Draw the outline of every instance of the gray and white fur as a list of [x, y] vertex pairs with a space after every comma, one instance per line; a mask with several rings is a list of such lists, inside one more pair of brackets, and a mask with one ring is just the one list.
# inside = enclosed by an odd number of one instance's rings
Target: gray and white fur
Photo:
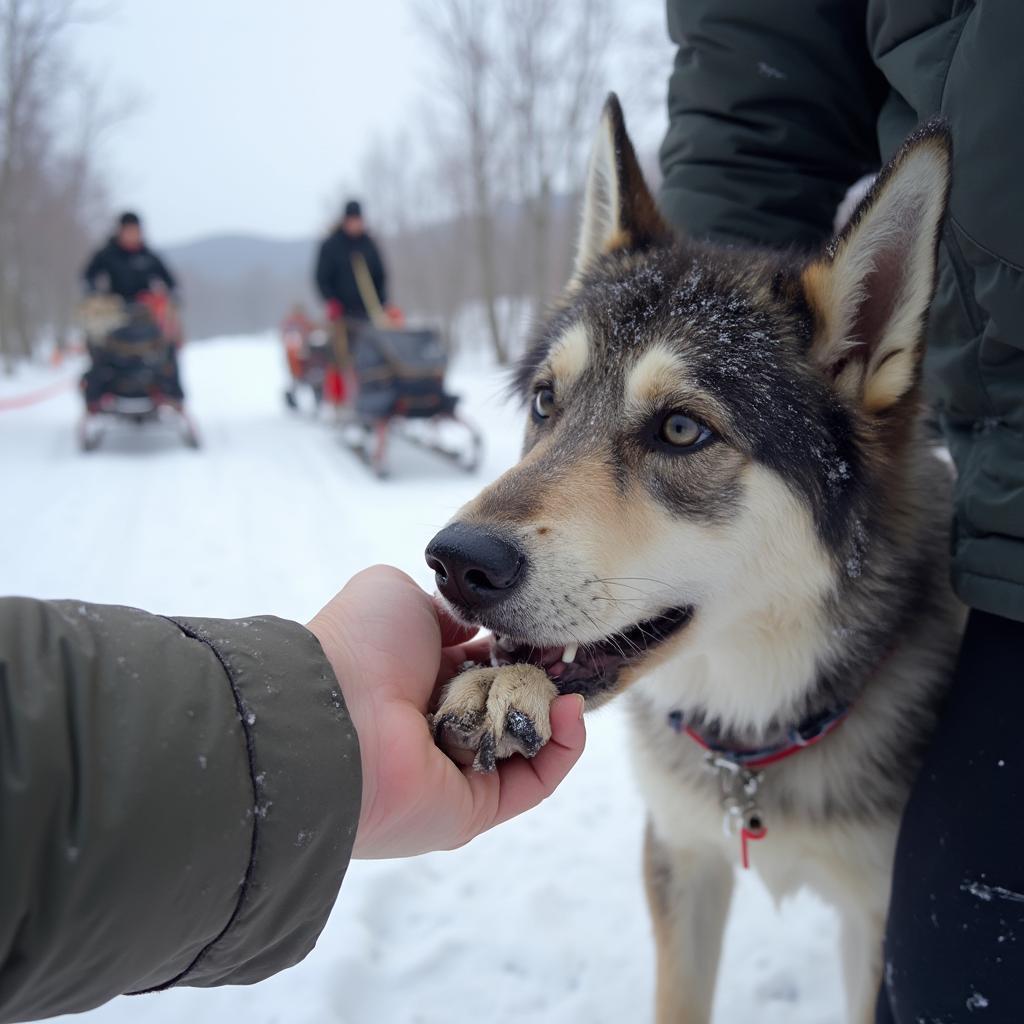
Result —
[[634, 763], [649, 813], [644, 870], [658, 949], [657, 1022], [707, 1022], [740, 841], [724, 830], [718, 783], [697, 743], [667, 726], [671, 712], [730, 747], [765, 747], [805, 718], [830, 707], [851, 707], [843, 724], [815, 746], [764, 770], [758, 797], [769, 834], [752, 848], [752, 865], [777, 897], [807, 885], [840, 911], [850, 1022], [868, 1024], [880, 980], [881, 943], [898, 821], [948, 682], [964, 616], [947, 583], [951, 478], [922, 424], [921, 365], [924, 325], [934, 286], [936, 245], [949, 190], [950, 141], [942, 124], [927, 125], [905, 143], [828, 249], [814, 256], [708, 245], [679, 237], [662, 222], [642, 177], [614, 96], [606, 106], [589, 170], [580, 246], [572, 278], [556, 307], [539, 327], [517, 374], [517, 388], [530, 409], [522, 460], [465, 507], [427, 549], [454, 612], [501, 637], [497, 669], [449, 683], [434, 721], [442, 743], [533, 753], [513, 736], [510, 701], [494, 701], [510, 671], [519, 690], [532, 679], [543, 707], [556, 692], [581, 692], [592, 707], [628, 690]]

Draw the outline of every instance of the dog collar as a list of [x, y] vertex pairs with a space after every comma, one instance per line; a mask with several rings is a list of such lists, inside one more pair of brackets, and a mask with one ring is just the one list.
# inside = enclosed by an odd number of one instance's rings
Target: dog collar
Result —
[[755, 771], [783, 760], [819, 742], [843, 723], [850, 710], [851, 705], [839, 705], [809, 717], [787, 731], [785, 737], [775, 744], [757, 748], [749, 748], [730, 746], [703, 734], [694, 727], [686, 724], [684, 713], [678, 710], [668, 713], [668, 723], [677, 734], [688, 736], [716, 758], [734, 763], [737, 767]]
[[767, 838], [767, 825], [757, 797], [765, 775], [762, 769], [787, 758], [819, 742], [842, 723], [850, 711], [850, 705], [841, 705], [809, 717], [790, 729], [780, 743], [758, 748], [732, 747], [710, 738], [686, 723], [683, 711], [669, 712], [668, 723], [677, 734], [688, 736], [704, 749], [706, 767], [717, 777], [720, 793], [720, 801], [724, 814], [724, 827], [727, 834], [738, 835], [740, 842], [740, 860], [744, 869], [749, 868], [749, 843]]

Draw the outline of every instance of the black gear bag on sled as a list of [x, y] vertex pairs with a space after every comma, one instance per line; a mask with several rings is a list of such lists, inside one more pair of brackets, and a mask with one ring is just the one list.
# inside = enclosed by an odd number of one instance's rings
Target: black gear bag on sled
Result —
[[92, 363], [83, 380], [83, 389], [88, 400], [97, 400], [106, 395], [128, 399], [145, 398], [157, 393], [177, 402], [184, 398], [181, 387], [173, 343], [164, 337], [160, 326], [144, 305], [128, 305], [125, 310], [125, 323], [113, 328], [103, 337], [89, 340], [89, 351]]
[[381, 478], [389, 476], [388, 453], [390, 436], [398, 435], [407, 443], [445, 458], [467, 471], [478, 468], [483, 448], [480, 432], [457, 412], [458, 397], [445, 390], [446, 352], [437, 331], [422, 329], [399, 329], [361, 324], [348, 332], [351, 371], [355, 379], [354, 415], [345, 433], [346, 444]]
[[101, 442], [107, 425], [115, 421], [131, 423], [137, 427], [161, 422], [177, 431], [186, 445], [197, 449], [200, 441], [195, 426], [185, 409], [176, 354], [180, 343], [180, 326], [174, 309], [166, 295], [143, 296], [136, 302], [127, 304], [116, 296], [98, 295], [87, 298], [78, 314], [86, 335], [91, 365], [80, 381], [87, 408], [78, 428], [79, 445], [83, 451], [93, 451]]
[[456, 396], [447, 393], [444, 384], [447, 356], [439, 335], [433, 330], [395, 330], [367, 325], [352, 333], [352, 365], [357, 384], [355, 404], [356, 415], [361, 419], [378, 420], [399, 416], [407, 418], [426, 418], [454, 413], [457, 402]]
[[480, 432], [457, 413], [458, 398], [445, 389], [447, 353], [438, 332], [427, 329], [398, 329], [390, 325], [388, 315], [381, 305], [364, 260], [353, 257], [353, 271], [367, 310], [372, 314], [369, 321], [349, 321], [347, 335], [348, 363], [355, 381], [354, 417], [345, 442], [381, 478], [388, 476], [388, 445], [393, 431], [413, 445], [442, 456], [469, 472], [478, 468], [483, 450]]

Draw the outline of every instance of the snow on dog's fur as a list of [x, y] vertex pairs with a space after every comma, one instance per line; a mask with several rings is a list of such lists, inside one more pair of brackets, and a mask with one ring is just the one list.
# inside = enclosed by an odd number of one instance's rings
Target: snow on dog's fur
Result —
[[921, 430], [920, 372], [924, 323], [934, 287], [936, 246], [949, 186], [949, 136], [941, 125], [926, 126], [902, 147], [834, 242], [818, 257], [714, 246], [679, 238], [662, 222], [642, 177], [614, 96], [606, 107], [589, 169], [579, 253], [565, 294], [538, 331], [518, 371], [517, 386], [530, 410], [522, 461], [468, 504], [427, 549], [443, 592], [458, 615], [495, 633], [495, 664], [451, 681], [434, 719], [440, 743], [473, 748], [483, 769], [504, 752], [534, 753], [548, 733], [534, 706], [499, 696], [531, 688], [543, 708], [556, 692], [581, 692], [591, 707], [629, 689], [634, 761], [649, 810], [645, 872], [658, 947], [658, 1021], [707, 1021], [739, 840], [723, 831], [719, 784], [697, 743], [669, 727], [670, 714], [731, 749], [771, 746], [801, 722], [835, 707], [850, 707], [843, 725], [818, 744], [764, 770], [758, 801], [771, 828], [753, 852], [753, 864], [777, 895], [810, 884], [840, 909], [851, 1021], [870, 1021], [880, 973], [881, 940], [896, 827], [954, 657], [963, 615], [946, 582], [950, 477]]

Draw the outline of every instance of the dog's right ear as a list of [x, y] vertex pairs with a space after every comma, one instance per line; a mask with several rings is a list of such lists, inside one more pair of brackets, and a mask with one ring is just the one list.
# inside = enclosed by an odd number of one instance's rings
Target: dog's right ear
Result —
[[618, 250], [639, 250], [671, 240], [673, 232], [661, 217], [645, 181], [626, 129], [622, 110], [617, 96], [611, 92], [606, 101], [590, 158], [584, 194], [582, 221], [570, 287], [577, 285], [592, 263], [602, 255]]
[[817, 323], [811, 358], [832, 379], [835, 390], [870, 413], [883, 413], [911, 394], [920, 377], [925, 319], [935, 290], [938, 243], [950, 187], [951, 141], [947, 126], [938, 120], [922, 127], [905, 143], [883, 171], [850, 220], [822, 258], [810, 264], [803, 272], [803, 284]]

